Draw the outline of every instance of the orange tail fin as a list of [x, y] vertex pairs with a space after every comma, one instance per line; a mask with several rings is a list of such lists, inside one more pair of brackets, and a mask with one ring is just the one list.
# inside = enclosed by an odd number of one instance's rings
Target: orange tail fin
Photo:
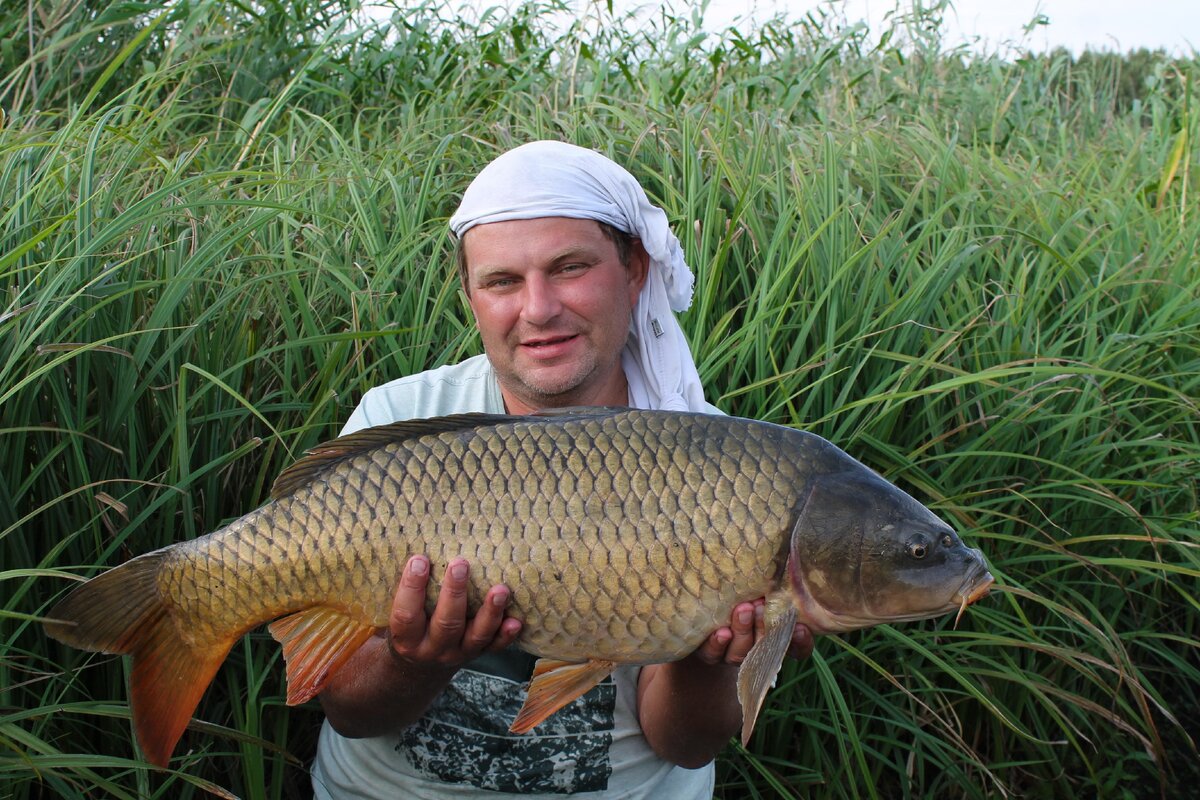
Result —
[[193, 647], [181, 638], [166, 603], [162, 601], [155, 579], [165, 552], [161, 550], [138, 557], [98, 576], [73, 591], [50, 612], [51, 620], [44, 625], [48, 634], [59, 641], [87, 651], [132, 655], [131, 711], [138, 742], [151, 763], [165, 767], [194, 710], [237, 637], [203, 649]]

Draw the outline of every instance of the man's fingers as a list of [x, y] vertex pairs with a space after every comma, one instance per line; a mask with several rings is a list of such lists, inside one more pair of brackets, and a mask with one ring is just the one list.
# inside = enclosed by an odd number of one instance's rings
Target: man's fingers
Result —
[[803, 659], [810, 657], [814, 649], [814, 637], [809, 628], [802, 623], [798, 623], [795, 627], [788, 653], [792, 658]]
[[734, 637], [729, 627], [722, 627], [712, 633], [693, 654], [703, 663], [711, 665], [723, 662], [729, 643]]
[[474, 649], [473, 656], [486, 650], [496, 652], [504, 649], [513, 643], [519, 635], [523, 626], [522, 622], [516, 618], [505, 616], [505, 611], [511, 598], [511, 592], [503, 585], [491, 587], [484, 603], [470, 624], [471, 630], [468, 636]]
[[426, 629], [425, 596], [426, 588], [429, 578], [429, 560], [423, 556], [413, 556], [407, 563], [395, 593], [389, 623], [391, 638], [394, 647], [414, 647], [424, 638]]
[[429, 620], [428, 638], [436, 651], [456, 649], [461, 647], [466, 626], [467, 590], [469, 567], [466, 559], [454, 558], [448, 565], [444, 576], [436, 606]]
[[[731, 617], [732, 638], [724, 655], [724, 662], [732, 664], [740, 664], [743, 660], [753, 645], [755, 637], [757, 609], [755, 604], [746, 602], [736, 606]], [[759, 619], [757, 624], [761, 630], [762, 623]]]
[[500, 585], [491, 588], [473, 619], [468, 623], [466, 633], [463, 638], [464, 649], [471, 653], [478, 653], [489, 647], [501, 628], [501, 624], [504, 619], [504, 612], [510, 597], [510, 593], [506, 586]]
[[486, 649], [490, 651], [499, 651], [506, 648], [515, 642], [521, 631], [523, 624], [520, 620], [510, 617], [504, 618], [496, 635]]

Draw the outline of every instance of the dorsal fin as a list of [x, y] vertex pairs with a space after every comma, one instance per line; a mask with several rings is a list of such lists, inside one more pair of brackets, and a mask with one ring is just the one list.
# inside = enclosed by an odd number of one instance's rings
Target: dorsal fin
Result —
[[580, 406], [542, 409], [529, 416], [479, 413], [467, 413], [428, 418], [404, 420], [364, 429], [317, 445], [306, 451], [306, 455], [281, 472], [272, 486], [271, 496], [275, 501], [286, 497], [308, 484], [325, 471], [345, 460], [372, 449], [391, 443], [447, 432], [467, 430], [504, 423], [533, 422], [545, 419], [563, 422], [580, 419], [604, 417], [631, 409], [625, 407]]
[[341, 462], [367, 451], [387, 444], [445, 432], [474, 429], [483, 426], [519, 421], [528, 417], [477, 413], [467, 413], [440, 417], [405, 420], [368, 428], [319, 444], [308, 450], [303, 457], [280, 473], [272, 487], [271, 496], [275, 501], [286, 497], [313, 481], [317, 476]]

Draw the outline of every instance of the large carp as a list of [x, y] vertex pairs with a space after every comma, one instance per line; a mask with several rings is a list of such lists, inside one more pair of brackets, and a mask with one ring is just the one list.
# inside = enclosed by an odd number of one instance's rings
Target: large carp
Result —
[[[953, 530], [918, 502], [830, 443], [813, 434], [747, 419], [686, 413], [591, 407], [522, 417], [473, 414], [403, 422], [372, 428], [318, 446], [278, 477], [269, 503], [208, 535], [136, 557], [75, 589], [52, 610], [45, 629], [56, 639], [86, 650], [132, 655], [131, 710], [139, 742], [150, 761], [164, 766], [222, 660], [241, 635], [266, 621], [285, 654], [289, 705], [309, 700], [369, 636], [387, 624], [392, 596], [407, 556], [426, 553], [435, 566], [462, 555], [470, 561], [469, 611], [473, 614], [490, 586], [502, 583], [511, 588], [510, 614], [524, 621], [517, 645], [541, 658], [513, 730], [523, 733], [603, 679], [616, 665], [658, 663], [683, 658], [723, 624], [737, 603], [765, 596], [765, 629], [738, 671], [744, 739], [748, 738], [766, 692], [779, 670], [797, 620], [817, 634], [855, 629], [886, 621], [915, 620], [962, 608], [984, 594], [992, 581], [980, 551], [967, 548]], [[441, 584], [431, 579], [426, 600], [431, 611]]]

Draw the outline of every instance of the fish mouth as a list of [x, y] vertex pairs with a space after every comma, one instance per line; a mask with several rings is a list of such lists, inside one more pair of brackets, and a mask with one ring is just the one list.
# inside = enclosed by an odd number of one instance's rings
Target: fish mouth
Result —
[[959, 622], [968, 606], [976, 602], [988, 594], [995, 579], [981, 562], [979, 567], [966, 579], [957, 594], [960, 602], [959, 610], [955, 618], [954, 627], [957, 628]]

